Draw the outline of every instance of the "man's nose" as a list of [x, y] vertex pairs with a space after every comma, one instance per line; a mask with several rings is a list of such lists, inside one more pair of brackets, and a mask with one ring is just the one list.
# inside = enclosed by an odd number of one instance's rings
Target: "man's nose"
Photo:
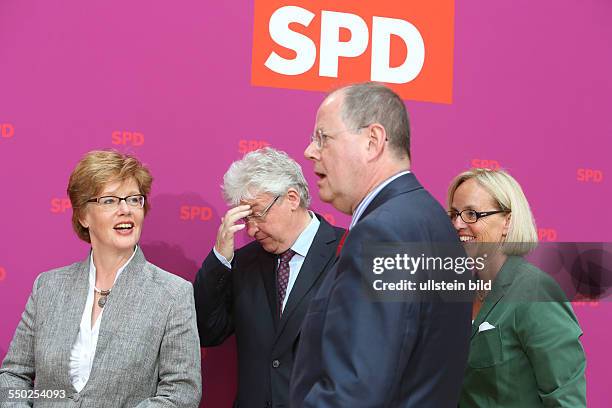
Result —
[[252, 239], [259, 230], [258, 226], [257, 226], [256, 222], [253, 222], [251, 221], [246, 223], [246, 230], [248, 235], [249, 235]]
[[306, 148], [304, 152], [304, 157], [309, 160], [314, 161], [319, 159], [320, 157], [319, 150], [316, 146], [315, 142], [311, 141]]

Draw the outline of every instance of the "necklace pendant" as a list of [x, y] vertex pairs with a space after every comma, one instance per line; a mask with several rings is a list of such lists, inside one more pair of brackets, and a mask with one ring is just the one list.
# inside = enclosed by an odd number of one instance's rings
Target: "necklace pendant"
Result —
[[104, 290], [98, 289], [98, 288], [94, 286], [94, 290], [95, 292], [100, 294], [100, 298], [99, 298], [98, 302], [97, 302], [100, 308], [104, 308], [105, 305], [107, 301], [107, 298], [111, 291], [111, 289]]
[[101, 296], [98, 301], [98, 304], [100, 308], [104, 308], [105, 305], [107, 301], [107, 296]]

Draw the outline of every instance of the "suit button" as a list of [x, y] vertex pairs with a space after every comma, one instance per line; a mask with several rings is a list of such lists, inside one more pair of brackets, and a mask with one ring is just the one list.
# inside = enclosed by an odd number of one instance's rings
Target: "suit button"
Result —
[[280, 365], [280, 361], [276, 359], [274, 360], [273, 360], [272, 364], [273, 368], [278, 368]]

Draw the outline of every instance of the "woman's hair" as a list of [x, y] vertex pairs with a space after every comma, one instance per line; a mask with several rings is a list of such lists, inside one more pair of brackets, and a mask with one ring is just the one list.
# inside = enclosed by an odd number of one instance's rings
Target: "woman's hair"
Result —
[[450, 208], [455, 192], [462, 183], [470, 179], [474, 179], [489, 193], [500, 209], [510, 211], [510, 224], [503, 248], [503, 252], [507, 255], [525, 255], [537, 246], [538, 238], [535, 222], [527, 200], [518, 182], [504, 170], [493, 170], [482, 168], [473, 168], [460, 174], [452, 181], [448, 190], [447, 203]]
[[[72, 222], [73, 228], [80, 239], [86, 242], [91, 243], [88, 229], [82, 226], [80, 221], [88, 201], [97, 196], [105, 185], [111, 182], [123, 182], [133, 178], [136, 182], [142, 195], [148, 195], [151, 189], [152, 177], [148, 169], [135, 157], [114, 151], [90, 151], [83, 156], [71, 174], [68, 185], [67, 191], [73, 209]], [[144, 210], [145, 216], [149, 209], [148, 200], [145, 200]]]

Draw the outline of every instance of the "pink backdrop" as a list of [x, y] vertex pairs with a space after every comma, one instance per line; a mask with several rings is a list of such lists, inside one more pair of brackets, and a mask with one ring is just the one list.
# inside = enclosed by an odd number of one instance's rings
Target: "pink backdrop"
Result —
[[[323, 93], [250, 86], [253, 2], [188, 1], [174, 2], [129, 1], [64, 2], [4, 0], [0, 3], [0, 320], [0, 359], [4, 356], [36, 276], [43, 271], [85, 258], [88, 247], [73, 235], [65, 192], [68, 176], [82, 154], [92, 149], [113, 148], [134, 153], [150, 167], [155, 178], [151, 200], [153, 209], [147, 219], [141, 242], [148, 260], [190, 280], [213, 243], [220, 216], [227, 210], [218, 190], [224, 171], [249, 148], [266, 144], [285, 150], [299, 161], [313, 186], [312, 166], [302, 156]], [[612, 218], [609, 211], [611, 164], [612, 55], [610, 51], [612, 3], [607, 0], [554, 0], [498, 2], [477, 0], [456, 3], [453, 101], [451, 105], [406, 101], [412, 119], [414, 171], [423, 183], [441, 202], [450, 178], [473, 164], [506, 167], [522, 184], [533, 208], [543, 241], [612, 241]], [[610, 354], [607, 349], [612, 307], [607, 302], [574, 305], [583, 329], [588, 362], [587, 377], [589, 407], [608, 407]], [[204, 354], [204, 407], [229, 407], [235, 390], [236, 361], [233, 340]], [[312, 207], [344, 227], [349, 219], [315, 198]]]

